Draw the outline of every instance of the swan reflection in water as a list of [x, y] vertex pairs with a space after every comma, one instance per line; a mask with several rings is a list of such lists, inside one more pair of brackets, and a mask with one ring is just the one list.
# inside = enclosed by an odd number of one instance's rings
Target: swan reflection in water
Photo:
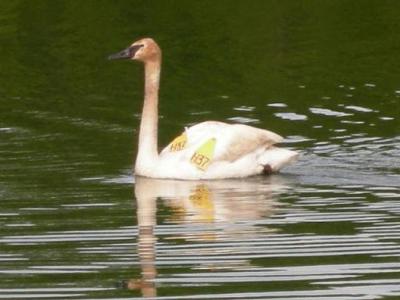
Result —
[[[253, 234], [261, 231], [265, 234], [264, 228], [254, 226], [257, 221], [267, 218], [276, 212], [278, 205], [277, 196], [289, 188], [287, 180], [279, 176], [273, 176], [268, 178], [259, 177], [243, 180], [238, 179], [214, 181], [186, 181], [153, 179], [141, 177], [136, 177], [135, 188], [135, 195], [137, 203], [138, 237], [137, 249], [141, 271], [142, 279], [130, 279], [125, 282], [124, 286], [129, 289], [141, 291], [143, 297], [153, 297], [157, 295], [155, 280], [157, 275], [156, 260], [156, 247], [157, 239], [155, 233], [155, 229], [157, 225], [157, 200], [161, 199], [162, 203], [169, 209], [168, 218], [164, 223], [181, 224], [185, 226], [177, 238], [193, 241], [204, 241], [209, 242], [234, 239], [239, 240], [243, 234], [248, 238]], [[190, 227], [197, 227], [192, 231]]]

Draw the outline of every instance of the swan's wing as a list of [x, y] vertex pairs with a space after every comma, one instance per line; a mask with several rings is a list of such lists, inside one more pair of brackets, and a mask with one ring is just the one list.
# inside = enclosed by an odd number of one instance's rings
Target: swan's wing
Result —
[[218, 161], [234, 161], [262, 146], [268, 147], [283, 140], [282, 137], [270, 131], [241, 124], [229, 124], [221, 122], [211, 121], [207, 121], [185, 129], [185, 131], [182, 135], [171, 142], [160, 154], [172, 154], [182, 156], [192, 155], [196, 150], [209, 140], [214, 139], [216, 140], [213, 156], [213, 162]]
[[268, 147], [283, 140], [282, 137], [270, 131], [249, 126], [241, 124], [233, 124], [228, 127], [222, 132], [222, 136], [216, 150], [215, 157], [216, 160], [221, 160], [234, 161], [260, 147]]

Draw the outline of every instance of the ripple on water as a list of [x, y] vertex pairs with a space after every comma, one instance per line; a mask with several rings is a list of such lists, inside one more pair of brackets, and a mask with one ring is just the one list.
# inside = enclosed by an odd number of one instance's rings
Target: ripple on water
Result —
[[278, 103], [271, 103], [267, 104], [267, 106], [272, 107], [286, 108], [288, 105], [284, 103], [276, 102]]
[[29, 111], [20, 111], [20, 113], [29, 117], [46, 121], [46, 123], [61, 123], [82, 129], [94, 130], [104, 132], [109, 132], [113, 133], [120, 132], [120, 133], [127, 132], [132, 132], [131, 128], [124, 127], [119, 124], [112, 124], [103, 122], [96, 120], [91, 120], [75, 117], [66, 116], [57, 114], [54, 112], [48, 111], [33, 110]]
[[353, 110], [358, 112], [362, 112], [366, 113], [371, 112], [377, 112], [379, 111], [374, 111], [374, 110], [369, 108], [358, 106], [351, 105], [349, 106], [345, 106], [346, 109]]
[[242, 105], [242, 106], [232, 108], [234, 109], [232, 110], [241, 111], [250, 112], [255, 110], [255, 107], [253, 106], [246, 106]]
[[287, 112], [289, 113], [285, 113], [281, 112], [283, 113], [274, 113], [275, 116], [282, 119], [286, 119], [294, 121], [302, 120], [306, 120], [309, 118], [305, 115], [295, 113]]
[[226, 120], [228, 120], [232, 122], [240, 123], [245, 124], [255, 124], [260, 123], [260, 120], [255, 118], [246, 117], [240, 116], [236, 116], [238, 117], [231, 117]]
[[342, 112], [329, 109], [323, 108], [316, 108], [312, 107], [308, 109], [314, 114], [327, 116], [342, 117], [349, 116], [353, 116], [353, 114], [349, 113]]

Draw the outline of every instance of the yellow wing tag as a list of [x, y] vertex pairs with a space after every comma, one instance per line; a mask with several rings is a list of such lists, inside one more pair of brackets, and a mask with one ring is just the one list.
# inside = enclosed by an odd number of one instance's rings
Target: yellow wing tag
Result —
[[187, 142], [187, 136], [186, 131], [179, 136], [174, 139], [171, 143], [169, 149], [170, 152], [174, 152], [183, 150], [186, 146]]
[[190, 162], [196, 166], [199, 170], [205, 171], [208, 167], [212, 160], [213, 159], [216, 142], [216, 138], [212, 138], [208, 140], [195, 151], [190, 160]]

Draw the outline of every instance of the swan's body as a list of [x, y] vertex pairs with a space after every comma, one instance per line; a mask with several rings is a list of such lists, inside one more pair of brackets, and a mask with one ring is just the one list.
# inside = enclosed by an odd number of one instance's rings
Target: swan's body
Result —
[[157, 133], [158, 129], [158, 94], [161, 64], [161, 51], [157, 44], [151, 39], [143, 39], [134, 43], [127, 49], [110, 57], [110, 59], [121, 58], [127, 58], [144, 61], [145, 67], [145, 96], [139, 134], [139, 145], [135, 168], [135, 174], [154, 178], [167, 178], [191, 180], [202, 179], [215, 179], [245, 177], [265, 173], [275, 172], [294, 160], [298, 156], [297, 152], [272, 146], [282, 141], [282, 137], [270, 131], [240, 124], [229, 124], [221, 122], [211, 121], [204, 122], [185, 129], [183, 134], [158, 153]]
[[[185, 148], [179, 151], [171, 151], [172, 142], [163, 149], [158, 158], [158, 166], [149, 173], [143, 173], [147, 170], [138, 170], [140, 175], [144, 175], [150, 177], [157, 177], [158, 167], [163, 171], [163, 178], [200, 179], [219, 179], [226, 178], [245, 177], [258, 174], [265, 172], [265, 165], [269, 165], [273, 171], [277, 171], [286, 163], [288, 158], [293, 156], [297, 153], [287, 150], [274, 147], [272, 145], [283, 140], [280, 136], [272, 132], [240, 124], [227, 124], [222, 122], [208, 121], [193, 126], [186, 129], [184, 133], [187, 137]], [[216, 139], [212, 160], [205, 170], [201, 169], [201, 164], [197, 164], [193, 163], [192, 157], [201, 146], [212, 139]]]

